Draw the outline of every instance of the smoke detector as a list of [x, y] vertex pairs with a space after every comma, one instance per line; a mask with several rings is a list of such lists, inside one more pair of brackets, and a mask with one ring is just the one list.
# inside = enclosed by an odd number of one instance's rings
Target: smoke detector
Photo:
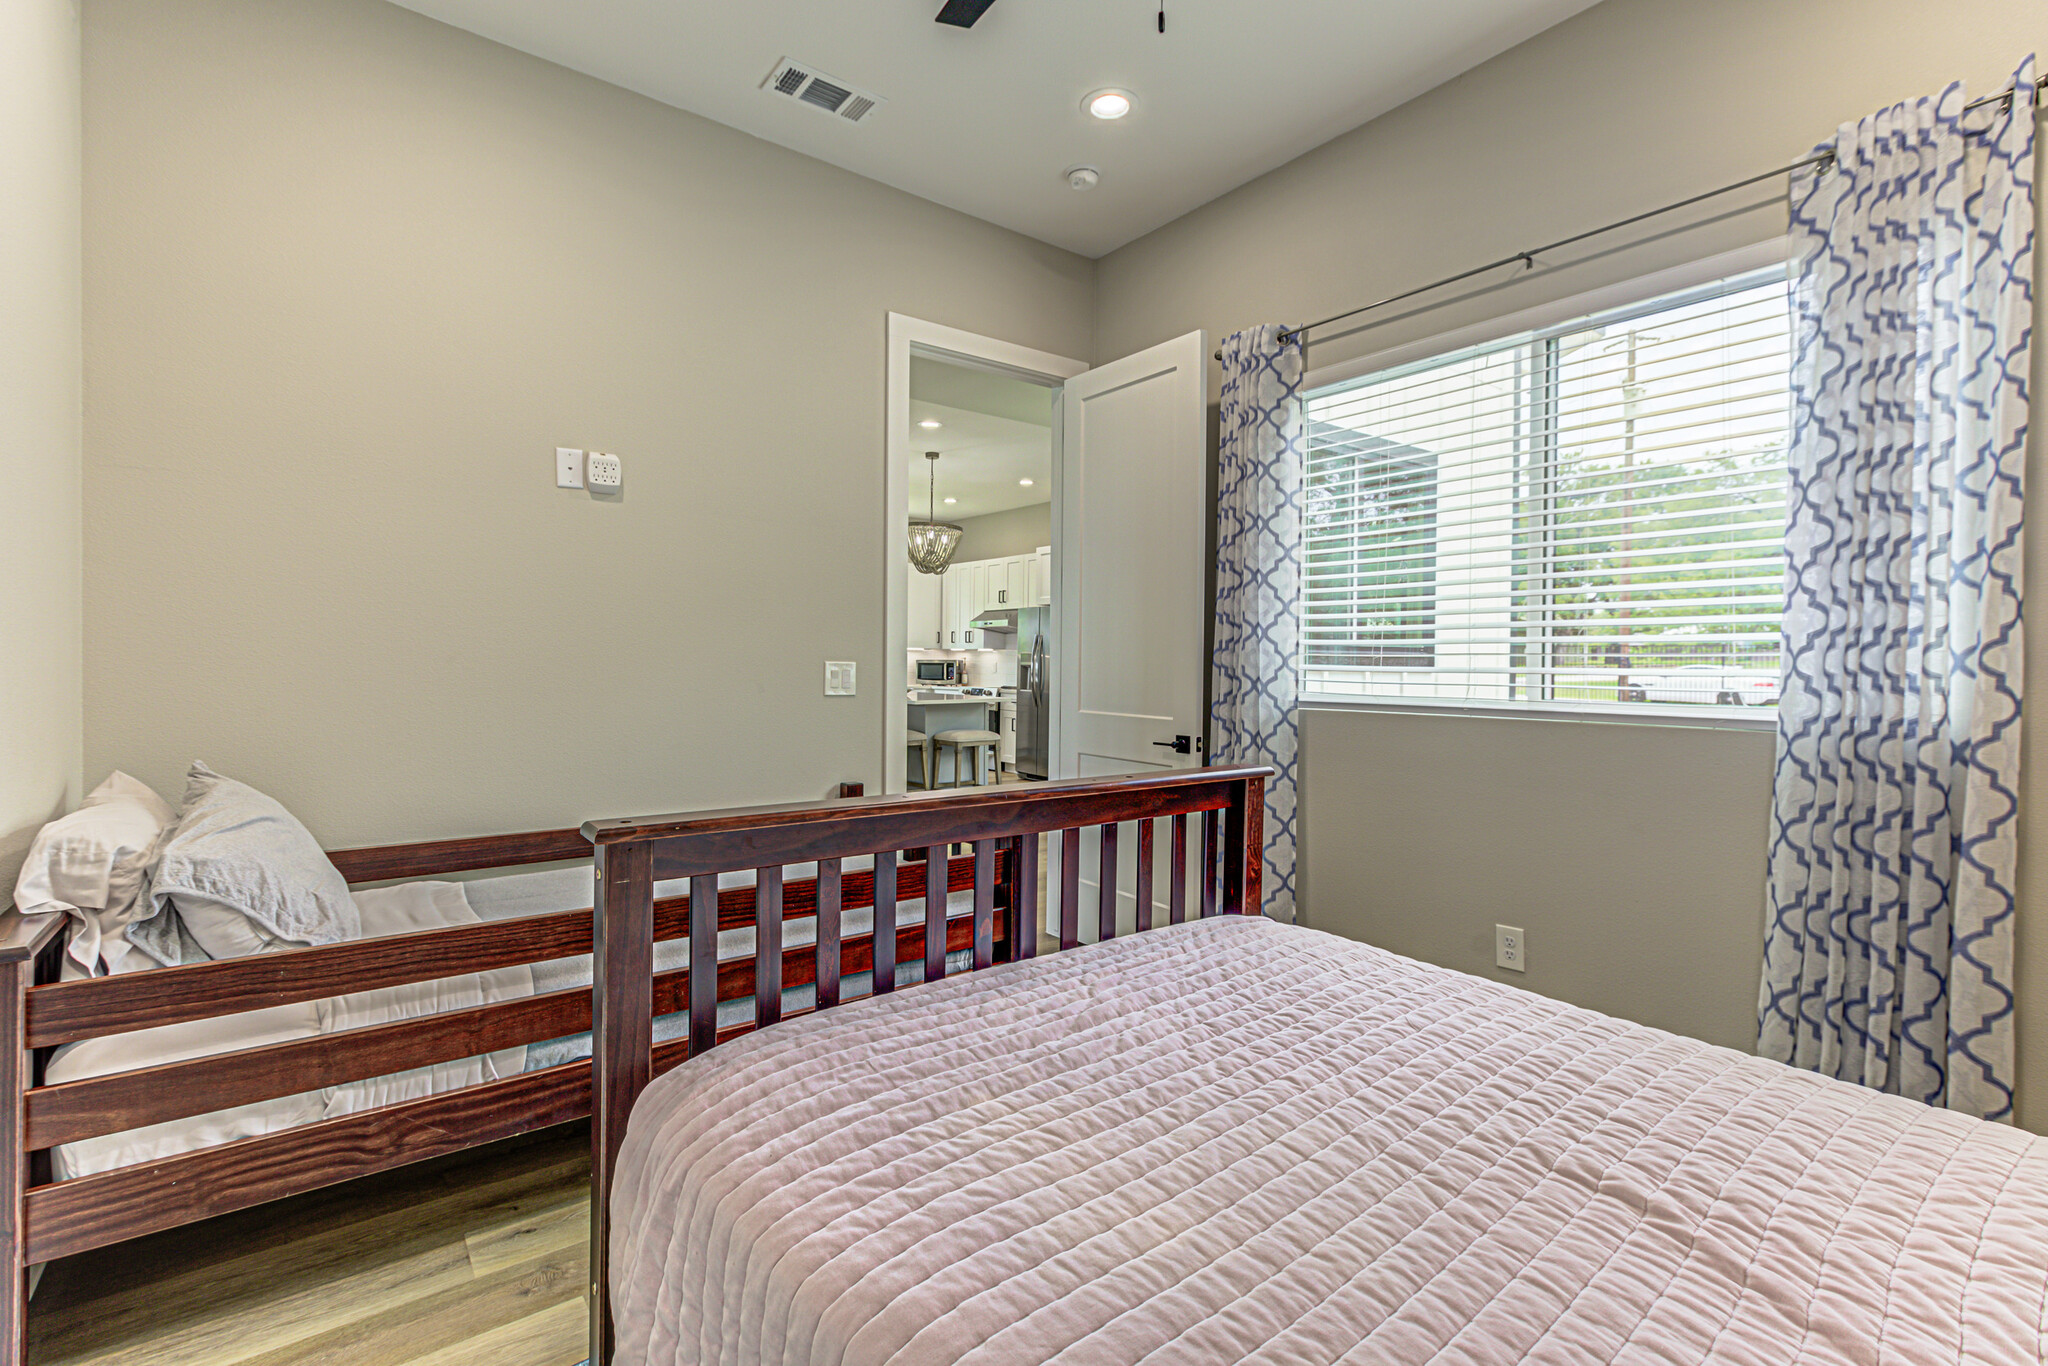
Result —
[[809, 64], [785, 58], [778, 62], [761, 87], [772, 96], [789, 99], [829, 116], [859, 124], [886, 100], [834, 77], [822, 73]]
[[1100, 170], [1091, 166], [1081, 165], [1069, 168], [1064, 174], [1067, 182], [1072, 189], [1078, 192], [1090, 191], [1100, 183]]

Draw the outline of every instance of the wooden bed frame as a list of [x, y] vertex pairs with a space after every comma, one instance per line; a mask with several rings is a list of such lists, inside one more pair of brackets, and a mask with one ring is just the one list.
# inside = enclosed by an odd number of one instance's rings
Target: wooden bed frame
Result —
[[[910, 868], [912, 895], [925, 895], [922, 955], [926, 982], [944, 977], [949, 938], [939, 884], [948, 846], [970, 845], [972, 971], [995, 963], [998, 933], [1006, 933], [1019, 959], [1037, 953], [1039, 835], [1059, 830], [1060, 950], [1081, 946], [1081, 829], [1098, 826], [1097, 939], [1118, 934], [1120, 823], [1136, 822], [1135, 921], [1138, 931], [1152, 929], [1158, 828], [1167, 825], [1167, 922], [1261, 910], [1264, 785], [1272, 769], [1245, 767], [1178, 770], [1125, 778], [1037, 783], [872, 798], [817, 806], [796, 805], [592, 823], [582, 827], [596, 857], [590, 1321], [592, 1366], [609, 1363], [613, 1342], [607, 1266], [611, 1186], [630, 1112], [654, 1076], [746, 1029], [779, 1021], [787, 956], [780, 951], [780, 923], [793, 913], [818, 917], [818, 1010], [841, 1004], [829, 947], [838, 940], [840, 910], [873, 899], [867, 873], [841, 875], [843, 859], [871, 854], [886, 898], [898, 849], [926, 849], [925, 868]], [[718, 926], [708, 912], [665, 916], [654, 883], [688, 877], [694, 904], [709, 908], [718, 873], [756, 869], [752, 898], [757, 950], [752, 979], [754, 1023], [720, 1030], [709, 964]], [[693, 971], [682, 998], [666, 997], [652, 968], [653, 942], [684, 933], [691, 938]], [[651, 1022], [679, 999], [690, 1012], [689, 1037], [656, 1045]], [[820, 873], [797, 909], [796, 888], [780, 886], [780, 868], [816, 862]], [[1190, 889], [1189, 817], [1199, 817], [1200, 832]], [[876, 991], [893, 990], [893, 972], [877, 971]]]
[[[816, 983], [817, 1009], [839, 1005], [842, 975], [874, 970], [876, 992], [895, 990], [894, 967], [922, 958], [926, 980], [944, 976], [946, 955], [971, 950], [973, 969], [1037, 952], [1039, 834], [1061, 830], [1061, 949], [1080, 945], [1080, 828], [1101, 827], [1099, 936], [1114, 936], [1119, 822], [1137, 822], [1139, 928], [1150, 928], [1156, 821], [1170, 821], [1169, 920], [1257, 910], [1265, 768], [1232, 768], [862, 798], [850, 783], [836, 802], [595, 823], [564, 829], [330, 852], [351, 885], [595, 859], [597, 906], [113, 977], [60, 982], [63, 916], [0, 916], [0, 1167], [0, 1220], [11, 1290], [0, 1286], [0, 1366], [22, 1366], [29, 1266], [586, 1116], [593, 1118], [592, 1323], [594, 1361], [610, 1350], [604, 1252], [609, 1186], [627, 1116], [647, 1081], [700, 1050], [782, 1017], [782, 989]], [[594, 950], [594, 990], [576, 988], [52, 1085], [41, 1080], [51, 1050], [66, 1042], [573, 956]], [[61, 1144], [576, 1033], [594, 1029], [592, 1058], [60, 1182], [51, 1180], [50, 1149]], [[925, 898], [926, 921], [885, 936], [840, 934], [842, 912]], [[691, 966], [655, 974], [652, 943], [688, 936]], [[717, 960], [718, 931], [755, 927], [753, 957]], [[689, 1037], [654, 1046], [652, 1018], [687, 1010]], [[782, 949], [782, 924], [816, 916], [816, 945]], [[754, 1019], [718, 1028], [718, 1002], [752, 999]], [[973, 889], [973, 916], [947, 920], [946, 894]], [[755, 870], [756, 886], [716, 889], [718, 872]], [[690, 895], [656, 899], [654, 882], [689, 877]], [[1200, 817], [1194, 878], [1188, 881], [1189, 816]], [[784, 883], [782, 867], [813, 862], [818, 876]], [[870, 853], [875, 870], [842, 872], [844, 859]]]
[[[0, 1288], [0, 1366], [23, 1361], [28, 1266], [590, 1115], [591, 1066], [583, 1060], [62, 1182], [52, 1181], [49, 1149], [59, 1144], [576, 1033], [592, 1027], [592, 992], [572, 989], [53, 1085], [41, 1084], [50, 1049], [67, 1042], [356, 992], [580, 955], [593, 946], [592, 910], [585, 908], [119, 976], [59, 982], [64, 917], [0, 914], [0, 1092], [11, 1099], [0, 1132], [0, 1206], [12, 1292]], [[592, 859], [592, 844], [578, 828], [330, 852], [344, 878], [357, 885]], [[872, 934], [843, 938], [838, 959], [822, 963], [808, 945], [770, 963], [768, 971], [792, 988], [845, 973], [869, 970], [876, 958]], [[937, 878], [953, 892], [975, 885], [976, 860], [959, 856], [930, 867], [907, 860], [884, 896], [916, 898]], [[688, 969], [649, 976], [641, 985], [658, 1014], [682, 1009], [694, 990], [707, 1002], [714, 950], [704, 952], [704, 972], [686, 982]], [[753, 926], [757, 891], [740, 886], [707, 897], [721, 929]], [[754, 997], [758, 961], [750, 958], [717, 963], [715, 996], [722, 1001]], [[680, 937], [692, 927], [690, 897], [676, 897], [652, 904], [656, 938]], [[819, 896], [815, 879], [779, 886], [784, 917], [808, 917]], [[873, 875], [847, 874], [831, 892], [844, 909], [873, 904]], [[881, 944], [884, 963], [922, 951], [925, 929], [910, 925]], [[1015, 863], [1007, 852], [996, 859], [996, 899], [1006, 912], [1015, 904]], [[963, 918], [946, 927], [950, 950], [970, 948], [971, 925]], [[995, 939], [1004, 954], [1012, 941], [1007, 913]]]

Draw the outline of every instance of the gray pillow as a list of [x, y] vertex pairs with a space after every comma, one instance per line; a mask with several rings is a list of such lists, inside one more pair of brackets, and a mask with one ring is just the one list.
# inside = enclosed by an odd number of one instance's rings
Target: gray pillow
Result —
[[129, 942], [160, 962], [176, 965], [199, 957], [226, 958], [278, 948], [329, 944], [362, 937], [360, 915], [344, 880], [303, 825], [273, 799], [196, 761], [191, 767], [183, 805], [163, 844], [149, 890], [151, 917], [130, 931]]

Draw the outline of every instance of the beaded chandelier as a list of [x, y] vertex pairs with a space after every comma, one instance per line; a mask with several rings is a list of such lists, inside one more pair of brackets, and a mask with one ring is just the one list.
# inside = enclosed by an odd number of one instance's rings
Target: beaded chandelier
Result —
[[956, 524], [938, 522], [935, 518], [935, 474], [940, 452], [930, 451], [925, 453], [931, 471], [928, 491], [928, 515], [926, 519], [910, 519], [908, 552], [910, 563], [921, 573], [937, 576], [945, 573], [963, 535], [963, 528]]

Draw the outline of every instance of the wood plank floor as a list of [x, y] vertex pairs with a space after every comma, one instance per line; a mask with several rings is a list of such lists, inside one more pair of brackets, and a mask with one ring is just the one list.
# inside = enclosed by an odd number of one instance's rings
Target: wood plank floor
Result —
[[586, 1356], [588, 1127], [577, 1124], [380, 1175], [52, 1263], [30, 1304], [29, 1366], [574, 1366]]

